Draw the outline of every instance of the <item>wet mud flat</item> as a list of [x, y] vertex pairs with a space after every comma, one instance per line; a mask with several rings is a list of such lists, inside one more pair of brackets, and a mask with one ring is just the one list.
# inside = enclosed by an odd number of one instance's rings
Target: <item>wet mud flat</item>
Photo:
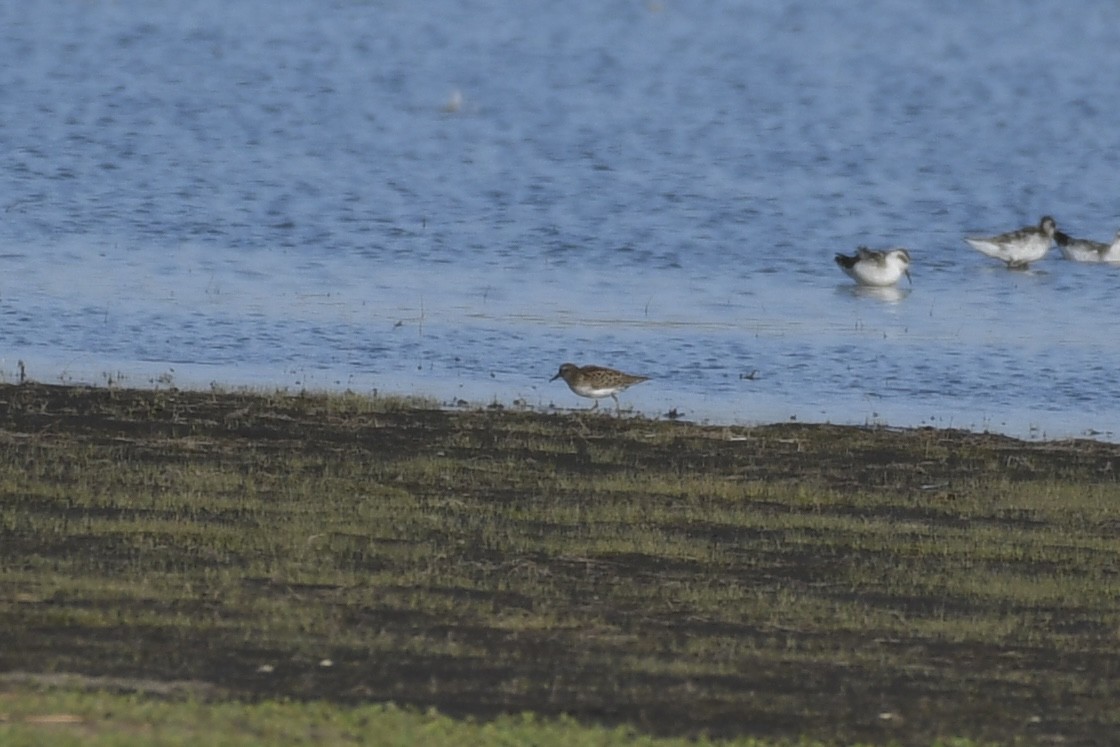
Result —
[[387, 701], [482, 719], [504, 712], [566, 713], [592, 723], [629, 724], [652, 733], [927, 744], [941, 736], [1048, 744], [1111, 744], [1120, 727], [1120, 446], [1092, 441], [1026, 442], [988, 433], [797, 424], [715, 427], [586, 413], [443, 409], [420, 402], [358, 396], [62, 387], [30, 384], [0, 386], [0, 671], [8, 684], [74, 673], [159, 694], [157, 683], [188, 683], [201, 697], [323, 699], [340, 703]]

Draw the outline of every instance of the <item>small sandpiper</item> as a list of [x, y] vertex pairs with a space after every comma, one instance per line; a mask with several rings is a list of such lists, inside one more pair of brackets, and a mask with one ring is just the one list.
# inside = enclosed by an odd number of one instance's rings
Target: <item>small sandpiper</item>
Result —
[[609, 368], [591, 365], [580, 367], [570, 363], [565, 363], [560, 366], [558, 373], [550, 381], [562, 378], [573, 392], [579, 396], [596, 399], [592, 411], [598, 407], [599, 399], [608, 396], [615, 400], [617, 412], [621, 412], [619, 401], [616, 394], [635, 384], [647, 381], [649, 377], [629, 374]]
[[1098, 263], [1105, 262], [1113, 263], [1120, 262], [1120, 231], [1118, 231], [1115, 238], [1111, 244], [1084, 239], [1076, 239], [1060, 231], [1056, 231], [1054, 238], [1064, 258], [1072, 261]]
[[965, 238], [966, 242], [975, 249], [986, 255], [1005, 262], [1009, 269], [1026, 269], [1030, 263], [1043, 258], [1052, 246], [1057, 228], [1055, 220], [1049, 216], [1044, 216], [1036, 227], [1027, 227], [988, 238]]
[[911, 260], [908, 250], [901, 248], [877, 251], [860, 246], [855, 255], [835, 254], [835, 261], [844, 272], [861, 286], [876, 287], [886, 287], [895, 285], [904, 274], [912, 284], [909, 268]]

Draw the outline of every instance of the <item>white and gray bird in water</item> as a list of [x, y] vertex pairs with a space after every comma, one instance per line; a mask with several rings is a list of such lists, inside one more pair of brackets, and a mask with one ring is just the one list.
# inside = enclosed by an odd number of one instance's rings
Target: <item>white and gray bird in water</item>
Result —
[[1085, 239], [1074, 238], [1060, 231], [1056, 231], [1054, 237], [1060, 251], [1065, 259], [1078, 262], [1099, 263], [1120, 263], [1120, 231], [1117, 232], [1116, 236], [1111, 244]]
[[1042, 259], [1053, 245], [1057, 228], [1055, 220], [1049, 216], [1043, 216], [1037, 226], [1028, 227], [990, 237], [965, 238], [966, 242], [975, 249], [988, 256], [1005, 262], [1010, 269], [1026, 269], [1030, 263]]
[[875, 287], [886, 287], [895, 285], [904, 274], [912, 284], [909, 270], [911, 259], [908, 249], [900, 248], [879, 251], [871, 250], [866, 247], [859, 247], [854, 255], [836, 254], [835, 261], [842, 271], [862, 286]]

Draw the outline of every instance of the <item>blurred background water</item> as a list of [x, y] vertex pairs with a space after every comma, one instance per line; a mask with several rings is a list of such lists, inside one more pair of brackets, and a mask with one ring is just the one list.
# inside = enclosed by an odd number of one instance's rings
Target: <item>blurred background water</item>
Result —
[[[562, 361], [608, 365], [654, 378], [622, 396], [637, 411], [731, 424], [796, 420], [971, 428], [1040, 439], [1083, 434], [1115, 441], [1120, 432], [1118, 302], [1120, 268], [1067, 263], [1055, 252], [1026, 272], [1010, 271], [966, 247], [961, 238], [1032, 225], [1047, 213], [1069, 234], [1106, 241], [1120, 228], [1120, 120], [1117, 116], [1120, 4], [1112, 0], [969, 1], [569, 0], [563, 3], [359, 1], [265, 0], [48, 0], [0, 5], [0, 380], [17, 381], [20, 360], [35, 380], [161, 386], [348, 389], [544, 408], [589, 405], [550, 378]], [[911, 249], [914, 283], [886, 293], [858, 292], [831, 259], [860, 245]]]

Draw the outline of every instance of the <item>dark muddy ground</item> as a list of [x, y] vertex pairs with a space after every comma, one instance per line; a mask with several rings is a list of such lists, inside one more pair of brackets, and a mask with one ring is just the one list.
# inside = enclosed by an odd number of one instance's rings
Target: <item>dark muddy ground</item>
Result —
[[790, 424], [748, 428], [721, 428], [566, 412], [448, 411], [359, 398], [94, 389], [27, 384], [0, 388], [0, 670], [9, 673], [75, 673], [127, 682], [193, 682], [206, 697], [325, 699], [347, 703], [385, 700], [479, 718], [525, 710], [670, 734], [773, 737], [922, 744], [953, 736], [1044, 744], [1115, 744], [1120, 728], [1120, 446], [1088, 441], [1030, 444], [997, 435]]

